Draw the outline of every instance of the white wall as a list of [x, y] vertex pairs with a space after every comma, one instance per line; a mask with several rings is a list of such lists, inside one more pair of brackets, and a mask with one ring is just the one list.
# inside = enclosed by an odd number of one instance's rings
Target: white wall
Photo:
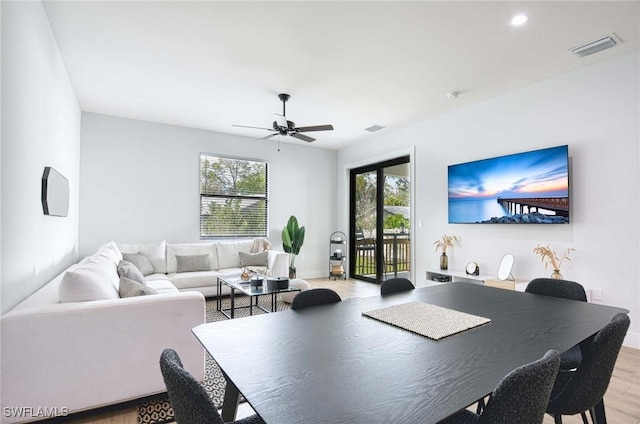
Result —
[[[425, 270], [438, 268], [438, 255], [433, 249], [433, 242], [446, 233], [462, 237], [462, 244], [450, 252], [450, 269], [462, 269], [469, 260], [478, 262], [483, 273], [494, 274], [502, 256], [509, 252], [515, 255], [515, 278], [529, 279], [551, 274], [531, 250], [538, 244], [551, 243], [557, 251], [569, 247], [575, 248], [574, 260], [563, 265], [562, 271], [566, 279], [578, 281], [587, 288], [604, 288], [604, 303], [629, 309], [632, 325], [625, 344], [640, 348], [640, 296], [638, 267], [640, 255], [639, 236], [639, 121], [640, 111], [639, 56], [637, 52], [550, 79], [473, 106], [410, 127], [383, 134], [340, 152], [338, 162], [338, 227], [344, 230], [348, 225], [342, 212], [347, 206], [343, 200], [347, 185], [346, 170], [353, 163], [359, 163], [397, 149], [415, 147], [414, 214], [415, 277], [418, 283], [426, 280]], [[563, 144], [569, 144], [571, 187], [571, 225], [449, 225], [447, 215], [447, 165]], [[417, 220], [423, 220], [423, 227], [418, 229]]]
[[328, 275], [328, 242], [331, 232], [335, 230], [335, 197], [337, 152], [308, 146], [304, 143], [281, 143], [278, 153], [276, 140], [263, 141], [194, 129], [88, 113], [82, 113], [82, 124], [80, 231], [80, 256], [90, 254], [101, 244], [112, 239], [118, 242], [152, 242], [162, 240], [173, 242], [199, 242], [199, 156], [201, 152], [245, 158], [267, 160], [269, 164], [269, 238], [276, 250], [282, 250], [281, 231], [292, 213], [306, 229], [306, 238], [296, 265], [299, 277], [306, 278]]
[[[2, 2], [2, 86], [1, 221], [1, 272], [2, 312], [6, 311], [37, 289], [77, 259], [78, 229], [78, 194], [80, 131], [80, 110], [41, 2]], [[52, 166], [70, 181], [70, 204], [68, 217], [44, 216], [40, 199], [42, 174], [45, 166]]]

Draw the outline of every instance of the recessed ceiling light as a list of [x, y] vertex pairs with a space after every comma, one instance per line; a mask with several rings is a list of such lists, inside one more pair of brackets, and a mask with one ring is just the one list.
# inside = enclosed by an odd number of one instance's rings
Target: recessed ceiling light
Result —
[[520, 26], [526, 23], [528, 19], [528, 16], [523, 14], [518, 14], [511, 19], [509, 23], [510, 25], [515, 27]]

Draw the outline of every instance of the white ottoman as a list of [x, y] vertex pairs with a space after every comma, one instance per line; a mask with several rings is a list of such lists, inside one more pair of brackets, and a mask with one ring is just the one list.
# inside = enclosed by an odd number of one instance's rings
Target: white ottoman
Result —
[[[304, 291], [310, 289], [311, 289], [311, 285], [307, 281], [300, 279], [292, 279], [289, 283], [290, 287], [294, 287], [300, 289], [300, 291]], [[292, 303], [293, 299], [299, 292], [295, 291], [293, 292], [289, 292], [281, 294], [280, 297], [281, 300], [287, 303]]]

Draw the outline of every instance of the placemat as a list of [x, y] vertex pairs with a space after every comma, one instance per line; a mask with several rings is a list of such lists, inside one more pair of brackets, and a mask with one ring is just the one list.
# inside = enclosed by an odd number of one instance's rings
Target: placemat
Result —
[[490, 322], [490, 319], [473, 315], [442, 307], [421, 302], [411, 302], [392, 306], [361, 313], [363, 315], [381, 321], [435, 340], [439, 340], [443, 338]]

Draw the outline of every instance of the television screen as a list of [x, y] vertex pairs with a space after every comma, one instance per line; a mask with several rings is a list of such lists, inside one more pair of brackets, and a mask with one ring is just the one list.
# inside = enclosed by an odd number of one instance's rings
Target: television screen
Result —
[[543, 224], [569, 224], [569, 192], [568, 145], [555, 147], [448, 166], [448, 211], [449, 223], [520, 223]]

